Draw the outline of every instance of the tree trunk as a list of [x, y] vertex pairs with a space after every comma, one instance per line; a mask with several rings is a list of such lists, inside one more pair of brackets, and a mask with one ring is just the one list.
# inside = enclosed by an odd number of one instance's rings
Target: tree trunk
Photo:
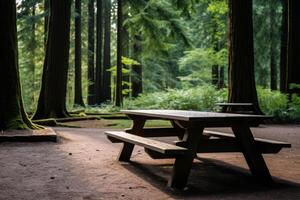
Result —
[[[261, 114], [262, 113], [259, 107], [256, 88], [255, 84], [254, 69], [254, 58], [253, 35], [252, 6], [252, 0], [247, 0], [243, 1], [237, 0], [229, 0], [229, 15], [230, 19], [229, 42], [230, 42], [229, 47], [229, 102], [234, 103], [238, 103], [247, 102], [255, 104], [253, 112], [257, 114]], [[234, 111], [233, 108], [229, 108], [229, 111]]]
[[69, 62], [70, 26], [71, 0], [57, 1], [59, 0], [50, 0], [50, 13], [48, 35], [46, 52], [46, 56], [44, 62], [44, 66], [42, 80], [42, 85], [39, 98], [38, 103], [37, 109], [32, 119], [57, 118], [70, 117], [66, 109], [66, 99], [67, 79]]
[[[29, 69], [30, 67], [31, 79], [31, 85], [32, 91], [35, 91], [36, 87], [35, 80], [35, 65], [36, 47], [36, 36], [35, 32], [36, 28], [36, 23], [33, 21], [31, 25], [31, 36], [30, 40], [29, 49], [27, 49], [31, 51], [30, 64]], [[36, 4], [34, 3], [31, 8], [31, 16], [34, 17], [35, 17], [36, 13], [36, 7], [35, 9]], [[31, 97], [31, 101], [34, 102], [35, 102], [35, 97], [34, 92]]]
[[224, 76], [225, 76], [224, 70], [225, 72], [224, 68], [226, 67], [222, 66], [224, 67], [220, 67], [220, 73], [219, 77], [218, 88], [220, 89], [225, 87], [225, 83], [224, 78], [225, 80]]
[[123, 99], [122, 92], [122, 47], [123, 43], [122, 42], [123, 22], [122, 17], [123, 19], [122, 6], [122, 0], [118, 0], [117, 2], [118, 6], [117, 11], [117, 64], [116, 83], [116, 94], [115, 105], [119, 107], [122, 105], [122, 97]]
[[74, 104], [77, 105], [85, 107], [83, 100], [82, 95], [82, 71], [81, 66], [82, 68], [82, 62], [81, 39], [81, 0], [75, 0], [75, 10], [77, 14], [77, 15], [75, 18], [75, 80], [74, 99]]
[[133, 58], [141, 64], [136, 66], [134, 64], [132, 67], [132, 73], [133, 75], [131, 79], [132, 85], [132, 97], [138, 97], [140, 93], [141, 94], [143, 89], [142, 78], [142, 64], [140, 61], [141, 61], [140, 54], [142, 50], [141, 43], [140, 39], [141, 40], [140, 36], [135, 35], [134, 37], [133, 35]]
[[102, 89], [102, 76], [103, 78], [102, 71], [103, 66], [102, 64], [103, 36], [103, 7], [102, 0], [97, 0], [97, 17], [96, 36], [97, 40], [96, 51], [96, 81], [95, 86], [96, 104], [100, 105], [102, 101], [101, 99], [102, 97], [102, 93], [101, 95]]
[[[300, 50], [300, 28], [299, 24], [300, 20], [300, 1], [298, 0], [288, 0], [288, 43], [287, 52], [288, 50], [287, 57], [287, 84], [286, 86], [288, 93], [293, 94], [291, 93], [296, 93], [300, 95], [300, 77], [299, 79], [300, 71], [300, 58], [299, 54]], [[291, 84], [297, 84], [297, 88], [293, 88]]]
[[276, 31], [275, 28], [275, 16], [276, 12], [274, 2], [269, 2], [270, 21], [270, 60], [270, 86], [271, 90], [277, 90], [277, 67], [275, 57], [276, 48], [275, 43], [275, 35], [274, 35]]
[[17, 38], [16, 15], [16, 0], [7, 0], [5, 1], [0, 1], [0, 45], [0, 52], [2, 52], [0, 55], [0, 94], [1, 92], [0, 101], [0, 129], [1, 131], [9, 129], [23, 129], [36, 128], [31, 122], [28, 118], [26, 112], [25, 114], [21, 93], [21, 89], [19, 77], [18, 55]]
[[44, 44], [46, 50], [47, 36], [48, 32], [49, 16], [49, 1], [51, 0], [44, 0], [44, 16], [45, 14], [44, 19]]
[[[126, 28], [123, 25], [122, 30], [122, 55], [125, 57], [130, 57], [129, 52], [129, 34]], [[127, 74], [123, 74], [123, 82], [130, 83], [130, 73], [125, 73]], [[128, 91], [130, 90], [130, 86], [127, 84], [123, 84], [123, 90]], [[123, 23], [128, 17], [128, 13], [124, 13], [123, 11]], [[128, 93], [124, 94], [123, 93], [123, 97], [129, 97], [130, 95], [129, 91]], [[127, 70], [130, 70], [129, 66], [123, 65], [123, 68]], [[123, 3], [123, 8], [126, 1], [126, 0]]]
[[89, 83], [88, 88], [88, 105], [94, 105], [95, 103], [95, 71], [94, 62], [95, 48], [94, 31], [95, 21], [94, 19], [95, 15], [94, 4], [94, 0], [89, 0], [88, 3], [88, 79]]
[[284, 93], [287, 92], [286, 82], [286, 78], [287, 72], [286, 74], [287, 66], [287, 41], [288, 35], [287, 37], [288, 29], [288, 9], [287, 0], [282, 0], [282, 18], [281, 37], [281, 43], [280, 62], [280, 91]]
[[217, 87], [218, 86], [219, 78], [219, 67], [218, 65], [214, 65], [213, 64], [211, 73], [212, 75], [212, 85]]
[[103, 93], [102, 91], [103, 97], [103, 102], [110, 101], [111, 99], [111, 74], [106, 70], [110, 69], [111, 65], [110, 52], [111, 47], [110, 43], [111, 31], [111, 0], [105, 0], [105, 7], [104, 26], [104, 42], [103, 61]]

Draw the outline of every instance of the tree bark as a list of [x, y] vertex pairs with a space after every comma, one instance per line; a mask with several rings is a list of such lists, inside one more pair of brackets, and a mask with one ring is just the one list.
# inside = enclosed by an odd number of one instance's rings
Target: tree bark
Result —
[[81, 70], [82, 64], [82, 60], [81, 41], [81, 0], [75, 0], [75, 10], [77, 14], [75, 18], [75, 80], [74, 99], [74, 104], [77, 105], [85, 107], [83, 100], [82, 95], [82, 68]]
[[49, 18], [49, 1], [51, 0], [44, 0], [44, 16], [45, 14], [44, 19], [44, 44], [46, 50], [47, 36], [48, 32]]
[[95, 18], [94, 20], [95, 15], [94, 4], [94, 0], [89, 0], [88, 3], [88, 79], [89, 83], [88, 88], [88, 105], [95, 105], [95, 64], [94, 60], [95, 50], [95, 40], [94, 36]]
[[287, 49], [288, 53], [287, 54], [287, 79], [286, 90], [287, 90], [289, 94], [296, 93], [300, 95], [300, 88], [293, 88], [292, 89], [291, 84], [298, 84], [298, 87], [300, 87], [300, 77], [299, 79], [300, 71], [300, 58], [299, 54], [300, 50], [300, 28], [299, 24], [300, 20], [300, 1], [298, 0], [288, 0], [288, 45]]
[[123, 19], [122, 4], [122, 0], [118, 0], [117, 2], [118, 6], [117, 11], [117, 64], [116, 83], [116, 94], [115, 105], [119, 107], [122, 105], [122, 101], [123, 97], [122, 92], [122, 51], [123, 46], [122, 48], [123, 42], [122, 43], [123, 26], [123, 22], [122, 17]]
[[275, 37], [274, 35], [276, 30], [275, 29], [275, 16], [276, 12], [274, 2], [269, 2], [270, 22], [270, 42], [271, 40], [270, 47], [270, 86], [271, 90], [277, 90], [277, 67], [275, 57], [276, 48], [275, 45]]
[[[30, 66], [29, 66], [32, 79], [31, 80], [31, 85], [32, 91], [34, 91], [36, 90], [35, 77], [35, 65], [36, 47], [36, 35], [35, 33], [36, 29], [36, 25], [35, 21], [33, 21], [31, 27], [31, 35], [29, 49], [31, 52], [32, 53], [30, 59]], [[34, 3], [31, 7], [31, 17], [35, 17], [36, 13], [36, 7], [35, 9], [36, 4]], [[34, 92], [31, 97], [32, 102], [35, 102], [35, 97]]]
[[110, 43], [111, 39], [111, 0], [105, 0], [105, 7], [104, 26], [104, 42], [103, 61], [103, 93], [102, 91], [103, 97], [103, 102], [110, 101], [111, 99], [111, 75], [109, 71], [106, 70], [110, 69], [111, 65], [110, 51], [111, 47]]
[[50, 0], [50, 13], [48, 35], [46, 52], [46, 56], [44, 62], [43, 74], [42, 79], [42, 85], [39, 98], [38, 103], [37, 109], [32, 119], [57, 118], [70, 117], [66, 109], [66, 99], [67, 79], [69, 62], [70, 28], [71, 0], [66, 0], [62, 1], [56, 0]]
[[102, 101], [101, 98], [102, 98], [102, 94], [101, 93], [103, 89], [102, 88], [102, 83], [103, 75], [102, 71], [103, 67], [102, 63], [103, 39], [103, 7], [102, 0], [97, 0], [97, 16], [96, 35], [97, 40], [96, 51], [96, 75], [95, 86], [96, 104], [100, 105]]
[[287, 73], [286, 74], [287, 66], [287, 48], [288, 30], [288, 9], [287, 0], [282, 0], [282, 16], [281, 39], [280, 66], [280, 91], [284, 93], [288, 92], [287, 91], [286, 83], [286, 79]]
[[0, 81], [1, 79], [0, 88], [0, 129], [1, 131], [9, 129], [25, 129], [36, 128], [31, 122], [27, 116], [24, 109], [21, 93], [21, 89], [19, 76], [18, 55], [17, 38], [16, 15], [16, 0], [7, 0], [5, 1], [0, 1], [0, 25], [0, 52], [2, 52], [0, 55]]
[[[252, 111], [257, 114], [261, 114], [262, 112], [259, 107], [256, 88], [255, 82], [254, 71], [254, 58], [253, 35], [252, 6], [252, 0], [247, 0], [243, 1], [237, 0], [229, 0], [229, 20], [230, 24], [229, 37], [229, 75], [228, 73], [229, 81], [229, 102], [234, 103], [247, 102], [252, 103], [255, 105]], [[234, 111], [233, 108], [229, 108], [229, 111]]]
[[139, 61], [140, 65], [135, 66], [134, 64], [132, 67], [132, 73], [133, 75], [131, 79], [132, 89], [132, 97], [138, 97], [140, 93], [141, 94], [143, 90], [142, 77], [142, 65], [140, 55], [141, 50], [142, 52], [141, 40], [140, 36], [135, 35], [134, 37], [133, 35], [133, 58], [137, 61]]

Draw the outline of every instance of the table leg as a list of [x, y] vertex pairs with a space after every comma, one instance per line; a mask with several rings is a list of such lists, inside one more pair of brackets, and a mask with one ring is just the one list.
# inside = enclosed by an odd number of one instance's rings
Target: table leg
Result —
[[[134, 148], [134, 144], [132, 144], [124, 142], [124, 143], [118, 156], [118, 160], [127, 162], [129, 161], [132, 154]], [[144, 119], [137, 118], [133, 118], [133, 123], [130, 132], [131, 134], [140, 135], [141, 135], [143, 127], [144, 127], [145, 123], [146, 120]]]
[[265, 182], [268, 182], [272, 180], [272, 178], [265, 162], [263, 157], [261, 153], [256, 146], [254, 138], [251, 131], [249, 127], [242, 126], [238, 126], [236, 127], [232, 127], [234, 134], [241, 146], [243, 154], [246, 160], [251, 172], [256, 178]]
[[175, 159], [175, 163], [174, 163], [172, 175], [168, 183], [168, 186], [174, 188], [183, 189], [186, 185], [193, 161], [196, 155], [198, 146], [198, 143], [201, 138], [202, 132], [203, 132], [203, 128], [187, 128], [183, 138], [183, 142], [185, 143], [185, 147], [189, 149], [188, 153], [183, 156], [180, 156]]

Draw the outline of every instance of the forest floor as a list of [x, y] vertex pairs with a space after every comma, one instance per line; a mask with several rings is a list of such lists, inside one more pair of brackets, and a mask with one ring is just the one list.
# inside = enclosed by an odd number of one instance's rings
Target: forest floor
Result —
[[[100, 120], [96, 121], [85, 121], [73, 122], [72, 125], [80, 126], [86, 128], [54, 128], [60, 139], [57, 143], [0, 143], [0, 200], [70, 200], [129, 199], [221, 199], [227, 200], [238, 199], [300, 199], [300, 125], [265, 125], [252, 129], [255, 135], [264, 138], [286, 141], [292, 144], [292, 149], [284, 149], [278, 154], [264, 156], [271, 173], [276, 183], [268, 186], [255, 182], [249, 172], [243, 157], [240, 153], [214, 154], [198, 154], [199, 158], [195, 160], [189, 179], [187, 190], [180, 192], [171, 190], [165, 186], [171, 173], [172, 165], [174, 160], [170, 159], [164, 160], [153, 160], [146, 155], [141, 147], [135, 148], [131, 163], [121, 163], [115, 160], [120, 149], [120, 144], [113, 144], [108, 141], [103, 133], [112, 124]], [[229, 131], [227, 128], [222, 131]]]

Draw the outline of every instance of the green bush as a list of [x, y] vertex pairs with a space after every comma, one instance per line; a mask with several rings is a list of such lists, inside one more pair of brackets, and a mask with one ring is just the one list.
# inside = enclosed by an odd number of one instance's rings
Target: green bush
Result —
[[213, 87], [208, 85], [207, 86], [203, 86], [189, 89], [185, 89], [175, 90], [174, 89], [166, 91], [144, 94], [134, 100], [130, 99], [126, 99], [124, 102], [124, 107], [130, 109], [170, 109], [189, 110], [212, 111], [217, 109], [215, 104], [218, 102], [223, 102], [226, 95], [225, 91], [221, 90], [217, 90]]
[[269, 115], [273, 115], [279, 112], [285, 112], [288, 106], [288, 96], [279, 92], [280, 91], [272, 91], [269, 89], [258, 88], [257, 90], [259, 102], [260, 107], [265, 114]]

